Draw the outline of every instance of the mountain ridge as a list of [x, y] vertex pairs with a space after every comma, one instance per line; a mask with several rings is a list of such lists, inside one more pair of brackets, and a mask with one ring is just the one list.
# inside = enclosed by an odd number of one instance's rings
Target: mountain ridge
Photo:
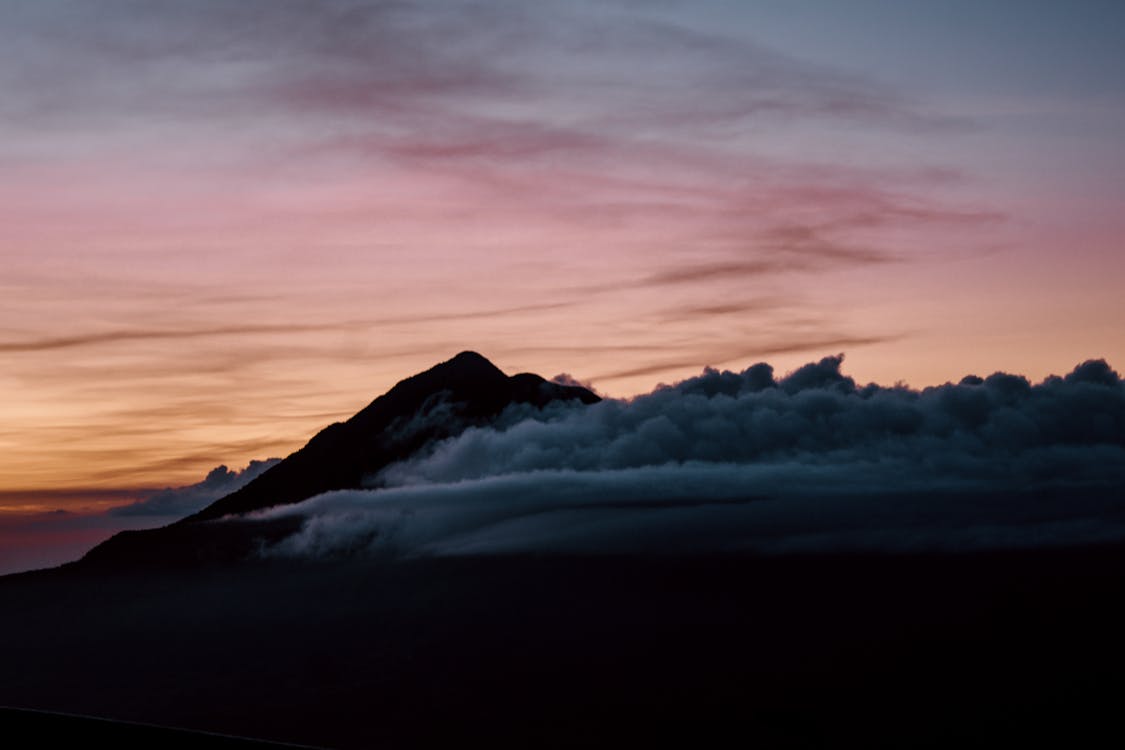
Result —
[[201, 510], [166, 527], [150, 530], [121, 532], [89, 551], [80, 563], [126, 563], [131, 560], [157, 562], [168, 554], [204, 560], [221, 560], [241, 557], [254, 547], [248, 535], [261, 534], [268, 538], [291, 525], [243, 520], [220, 532], [204, 522], [232, 516], [241, 516], [270, 507], [295, 503], [327, 491], [363, 488], [366, 479], [388, 465], [412, 455], [434, 441], [456, 435], [470, 427], [488, 424], [510, 405], [523, 404], [541, 408], [554, 401], [578, 401], [587, 405], [601, 400], [585, 387], [556, 384], [530, 372], [508, 376], [480, 353], [467, 350], [397, 383], [346, 421], [329, 424], [297, 450], [241, 488], [217, 500]]

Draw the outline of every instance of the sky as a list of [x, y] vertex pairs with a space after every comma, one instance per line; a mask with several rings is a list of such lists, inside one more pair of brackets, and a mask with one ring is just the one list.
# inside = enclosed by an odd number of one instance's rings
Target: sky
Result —
[[839, 352], [856, 381], [923, 387], [1002, 370], [1040, 380], [1095, 357], [1125, 367], [1125, 42], [1125, 10], [1118, 2], [766, 2], [386, 2], [283, 0], [0, 0], [0, 512], [92, 511], [135, 500], [148, 489], [193, 484], [219, 464], [237, 467], [293, 451], [325, 424], [346, 418], [399, 380], [470, 348], [509, 372], [568, 373], [610, 396], [631, 397], [713, 366], [738, 370], [768, 360], [780, 374]]

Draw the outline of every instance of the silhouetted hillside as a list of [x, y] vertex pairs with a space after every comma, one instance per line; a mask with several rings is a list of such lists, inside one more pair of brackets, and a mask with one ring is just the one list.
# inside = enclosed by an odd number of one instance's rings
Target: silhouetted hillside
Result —
[[361, 487], [364, 479], [393, 461], [402, 459], [432, 440], [455, 435], [471, 425], [489, 421], [511, 404], [525, 403], [541, 407], [556, 399], [577, 399], [590, 404], [600, 399], [585, 388], [555, 384], [529, 372], [509, 377], [482, 356], [474, 352], [463, 352], [452, 359], [403, 381], [345, 422], [332, 424], [313, 437], [305, 446], [244, 487], [181, 522], [186, 523], [244, 513], [276, 505], [293, 503], [330, 490]]
[[222, 561], [240, 558], [252, 550], [259, 540], [269, 540], [284, 531], [291, 531], [292, 523], [229, 522], [218, 528], [213, 525], [199, 526], [201, 522], [297, 502], [331, 490], [359, 488], [383, 467], [409, 456], [432, 441], [458, 434], [470, 426], [488, 423], [514, 403], [542, 407], [555, 400], [577, 400], [587, 404], [601, 400], [586, 388], [556, 384], [530, 373], [507, 376], [482, 355], [467, 351], [428, 370], [401, 381], [347, 421], [327, 426], [305, 445], [247, 485], [171, 526], [154, 530], [121, 532], [89, 552], [81, 561], [87, 564], [147, 564]]

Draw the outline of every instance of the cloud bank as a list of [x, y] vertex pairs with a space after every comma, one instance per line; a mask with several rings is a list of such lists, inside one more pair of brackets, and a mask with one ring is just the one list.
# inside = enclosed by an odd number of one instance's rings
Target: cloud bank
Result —
[[220, 498], [237, 490], [279, 462], [281, 458], [272, 458], [264, 460], [252, 460], [242, 471], [233, 471], [223, 464], [211, 470], [203, 480], [195, 484], [174, 488], [167, 488], [134, 503], [113, 509], [109, 513], [116, 516], [170, 516], [181, 517], [194, 513]]
[[1110, 460], [1125, 455], [1125, 395], [1120, 378], [1104, 361], [1087, 361], [1064, 378], [1054, 377], [1034, 386], [1021, 376], [999, 373], [915, 392], [904, 387], [860, 386], [840, 371], [842, 355], [811, 363], [776, 381], [771, 366], [759, 363], [740, 373], [707, 370], [700, 376], [629, 401], [610, 400], [586, 409], [566, 409], [511, 416], [497, 428], [471, 430], [438, 446], [426, 456], [389, 467], [377, 480], [389, 486], [443, 483], [546, 470], [600, 471], [693, 463], [772, 464], [790, 462], [806, 466], [850, 467], [869, 481], [888, 465], [910, 466], [908, 477], [895, 474], [879, 479], [879, 488], [895, 489], [898, 482], [919, 480], [976, 487], [1013, 489], [1121, 480], [1125, 475], [1125, 462]]
[[630, 401], [608, 400], [586, 407], [556, 404], [544, 410], [513, 408], [491, 427], [471, 429], [371, 478], [372, 490], [331, 493], [263, 514], [307, 518], [300, 532], [264, 552], [268, 555], [382, 554], [396, 556], [541, 552], [606, 554], [818, 551], [848, 549], [948, 549], [1081, 543], [1125, 538], [1125, 385], [1104, 360], [1086, 361], [1067, 375], [1032, 384], [1022, 376], [1000, 373], [922, 390], [859, 384], [841, 372], [842, 356], [824, 358], [777, 380], [770, 365], [758, 364], [738, 373], [714, 370]]

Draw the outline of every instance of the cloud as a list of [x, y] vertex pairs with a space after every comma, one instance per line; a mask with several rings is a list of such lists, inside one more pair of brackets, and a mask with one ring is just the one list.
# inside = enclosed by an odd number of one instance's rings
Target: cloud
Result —
[[510, 316], [549, 311], [554, 311], [575, 306], [575, 302], [547, 302], [481, 310], [469, 310], [444, 313], [421, 314], [409, 316], [399, 316], [382, 318], [372, 321], [372, 325], [381, 326], [388, 326], [397, 324], [410, 325], [440, 322], [447, 322], [471, 319], [504, 318]]
[[598, 374], [593, 380], [611, 380], [617, 378], [634, 377], [690, 368], [701, 359], [715, 361], [743, 360], [755, 357], [841, 347], [852, 347], [891, 341], [898, 337], [889, 335], [863, 336], [853, 336], [834, 334], [820, 334], [818, 335], [790, 335], [783, 338], [775, 337], [765, 337], [757, 343], [743, 350], [733, 351], [713, 351], [691, 360], [684, 358], [651, 362], [636, 367]]
[[885, 460], [906, 460], [928, 475], [995, 482], [1005, 485], [1125, 476], [1125, 466], [1073, 466], [1069, 471], [1054, 463], [1078, 451], [1125, 450], [1125, 392], [1116, 373], [1102, 361], [1086, 362], [1065, 378], [1052, 378], [1034, 386], [1020, 376], [996, 372], [978, 384], [945, 385], [920, 391], [875, 385], [859, 386], [841, 371], [842, 355], [806, 365], [778, 380], [764, 363], [738, 373], [713, 371], [629, 401], [610, 401], [585, 409], [568, 411], [555, 419], [527, 419], [505, 430], [474, 429], [437, 447], [429, 456], [389, 468], [381, 480], [393, 486], [461, 480], [546, 469], [603, 470], [697, 461], [747, 463], [788, 460], [843, 464]]
[[[425, 231], [425, 249], [445, 245], [428, 237], [434, 226], [448, 227], [472, 258], [483, 226], [488, 253], [502, 254], [510, 236], [524, 249], [529, 230], [542, 239], [532, 257], [550, 273], [570, 257], [578, 268], [598, 254], [614, 259], [601, 274], [587, 274], [583, 294], [678, 290], [708, 297], [716, 284], [793, 283], [798, 277], [907, 259], [933, 246], [934, 229], [953, 230], [998, 215], [946, 206], [951, 171], [915, 163], [904, 169], [877, 161], [771, 150], [770, 129], [784, 137], [794, 120], [824, 129], [817, 138], [850, 154], [847, 123], [927, 135], [942, 121], [909, 95], [863, 75], [791, 56], [737, 29], [726, 35], [687, 20], [675, 23], [641, 6], [598, 11], [568, 3], [455, 3], [269, 0], [146, 4], [106, 0], [98, 3], [29, 4], [5, 19], [10, 44], [0, 45], [0, 85], [14, 93], [0, 104], [16, 132], [0, 145], [55, 155], [86, 149], [94, 163], [128, 163], [141, 173], [197, 175], [218, 203], [267, 213], [230, 219], [253, 227], [312, 226], [310, 219], [377, 230], [383, 237]], [[63, 349], [108, 337], [148, 337], [148, 331], [0, 341], [0, 351]], [[50, 171], [39, 176], [50, 211], [70, 215], [57, 196], [59, 181], [83, 184]], [[30, 224], [84, 230], [86, 207], [68, 222], [51, 215]], [[154, 212], [126, 204], [121, 227]], [[191, 216], [212, 217], [215, 210], [176, 213], [199, 232]], [[74, 197], [75, 208], [95, 206], [88, 191]], [[372, 187], [402, 185], [394, 199]], [[224, 184], [239, 194], [238, 201], [222, 200]], [[162, 159], [181, 159], [170, 172]], [[987, 244], [977, 235], [965, 247]]]
[[[1, 106], [12, 119], [29, 123], [47, 119], [60, 125], [128, 116], [175, 114], [189, 120], [285, 115], [308, 122], [363, 123], [364, 128], [321, 128], [339, 134], [339, 148], [378, 149], [401, 157], [426, 159], [524, 158], [561, 149], [601, 150], [622, 139], [650, 133], [708, 135], [744, 127], [748, 120], [814, 118], [914, 129], [944, 127], [950, 119], [929, 113], [909, 96], [863, 76], [796, 59], [758, 43], [653, 18], [643, 7], [624, 13], [592, 13], [561, 2], [537, 4], [533, 10], [517, 2], [459, 3], [258, 0], [140, 5], [120, 0], [102, 0], [94, 9], [81, 3], [41, 4], [6, 13], [12, 39], [0, 55], [12, 95]], [[520, 115], [529, 101], [551, 116], [534, 121]]]
[[264, 551], [265, 555], [379, 554], [393, 556], [551, 552], [615, 554], [816, 551], [850, 549], [964, 549], [1125, 540], [1125, 510], [1119, 506], [1125, 483], [1125, 383], [1103, 360], [1086, 361], [1065, 377], [1052, 377], [1033, 385], [1021, 376], [1001, 373], [922, 390], [857, 383], [841, 371], [842, 357], [833, 355], [777, 378], [767, 363], [736, 372], [707, 369], [701, 375], [628, 401], [608, 400], [585, 407], [557, 404], [544, 410], [514, 409], [490, 427], [471, 429], [373, 477], [371, 490], [330, 493], [264, 515], [305, 517], [301, 532]]
[[195, 484], [176, 488], [167, 488], [131, 504], [112, 509], [109, 514], [115, 516], [150, 516], [183, 517], [198, 511], [216, 500], [241, 488], [279, 462], [279, 457], [263, 460], [252, 460], [242, 471], [233, 471], [223, 464], [211, 470], [203, 480]]
[[817, 271], [832, 268], [867, 265], [887, 262], [893, 259], [876, 251], [857, 251], [832, 255], [821, 249], [811, 251], [807, 249], [779, 256], [769, 252], [749, 258], [730, 260], [707, 260], [684, 264], [654, 273], [637, 281], [634, 286], [641, 287], [687, 284], [705, 284], [710, 282], [762, 277], [785, 273]]
[[904, 94], [865, 77], [823, 65], [797, 60], [775, 49], [746, 40], [641, 16], [607, 34], [584, 36], [576, 40], [576, 51], [586, 54], [606, 54], [606, 46], [628, 55], [649, 57], [650, 86], [638, 86], [636, 95], [651, 118], [685, 127], [723, 129], [752, 118], [772, 117], [779, 118], [815, 117], [878, 123], [888, 127], [935, 130], [968, 125], [963, 121], [930, 114]]
[[340, 329], [347, 324], [285, 324], [281, 325], [251, 325], [221, 326], [191, 329], [128, 329], [59, 337], [47, 337], [22, 341], [0, 341], [0, 352], [19, 353], [73, 348], [77, 347], [133, 341], [208, 338], [217, 336], [302, 333], [327, 331]]
[[391, 316], [372, 319], [310, 324], [287, 323], [281, 324], [247, 324], [190, 328], [145, 329], [139, 328], [111, 330], [64, 336], [31, 338], [13, 341], [0, 341], [0, 352], [19, 353], [45, 351], [137, 341], [153, 341], [191, 339], [205, 339], [230, 336], [292, 335], [401, 325], [405, 326], [468, 319], [481, 319], [502, 317], [510, 315], [561, 309], [573, 305], [567, 301], [513, 306], [504, 308], [443, 313]]
[[727, 302], [714, 302], [682, 306], [668, 310], [664, 315], [666, 320], [690, 320], [698, 318], [710, 318], [718, 316], [740, 315], [747, 313], [757, 313], [768, 312], [784, 308], [792, 305], [792, 301], [788, 301], [773, 297], [763, 296], [758, 298]]
[[568, 373], [564, 372], [551, 377], [549, 381], [566, 386], [575, 387], [582, 387], [596, 394], [597, 392], [592, 383], [587, 380], [582, 380]]
[[1125, 519], [1117, 493], [1099, 487], [1077, 494], [1055, 491], [997, 493], [923, 481], [897, 481], [895, 491], [868, 490], [909, 467], [891, 462], [865, 468], [784, 463], [758, 466], [698, 464], [587, 472], [566, 470], [507, 475], [450, 484], [329, 493], [301, 504], [259, 514], [264, 518], [304, 517], [299, 532], [262, 551], [265, 556], [378, 556], [392, 558], [427, 556], [547, 553], [570, 554], [689, 554], [957, 550], [1075, 544], [1125, 539]]

